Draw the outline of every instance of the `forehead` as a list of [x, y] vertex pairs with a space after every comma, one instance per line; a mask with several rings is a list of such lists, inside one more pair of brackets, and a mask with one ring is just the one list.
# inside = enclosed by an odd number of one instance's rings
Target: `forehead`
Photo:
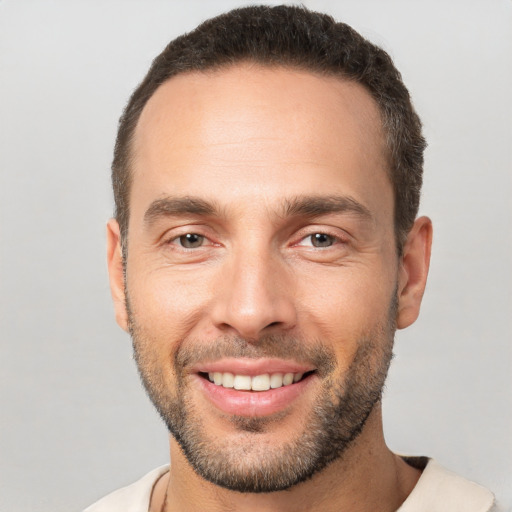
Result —
[[320, 75], [301, 70], [277, 67], [270, 68], [254, 64], [242, 64], [214, 71], [186, 73], [173, 77], [157, 89], [144, 108], [136, 128], [133, 146], [133, 180], [132, 193], [182, 195], [191, 193], [188, 189], [193, 186], [195, 193], [225, 195], [226, 184], [240, 196], [255, 188], [267, 196], [298, 195], [324, 187], [323, 193], [331, 192], [337, 181], [350, 179], [354, 188], [369, 187], [376, 190], [391, 186], [387, 177], [384, 139], [379, 111], [375, 101], [361, 85], [337, 77]]

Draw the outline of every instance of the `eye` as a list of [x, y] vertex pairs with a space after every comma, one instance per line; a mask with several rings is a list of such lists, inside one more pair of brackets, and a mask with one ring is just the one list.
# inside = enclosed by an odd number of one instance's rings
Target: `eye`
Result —
[[187, 233], [176, 238], [175, 241], [176, 242], [183, 247], [188, 249], [192, 249], [200, 247], [204, 244], [205, 238], [204, 236], [194, 233]]
[[306, 237], [301, 241], [300, 245], [307, 246], [311, 246], [321, 248], [330, 247], [335, 244], [337, 239], [333, 236], [325, 233], [314, 233]]
[[332, 236], [324, 233], [316, 233], [312, 235], [311, 236], [311, 242], [313, 246], [318, 247], [329, 247], [335, 243], [335, 237]]

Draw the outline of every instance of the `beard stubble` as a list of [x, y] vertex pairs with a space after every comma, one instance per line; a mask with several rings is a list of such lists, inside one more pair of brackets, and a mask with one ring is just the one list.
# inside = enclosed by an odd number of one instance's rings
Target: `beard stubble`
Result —
[[[380, 402], [385, 381], [392, 356], [397, 303], [396, 294], [390, 305], [387, 319], [374, 327], [357, 341], [356, 353], [348, 369], [340, 377], [334, 351], [320, 341], [308, 341], [284, 335], [267, 335], [254, 342], [235, 337], [223, 337], [206, 344], [196, 340], [182, 340], [171, 361], [176, 381], [171, 384], [167, 361], [161, 361], [153, 348], [159, 344], [137, 322], [131, 308], [127, 307], [135, 358], [141, 379], [147, 393], [172, 435], [176, 439], [189, 463], [198, 475], [216, 485], [239, 492], [254, 493], [282, 491], [307, 480], [344, 454], [361, 432], [375, 405]], [[199, 362], [211, 361], [226, 357], [262, 358], [271, 357], [290, 359], [293, 353], [293, 361], [308, 363], [315, 368], [321, 386], [308, 412], [297, 427], [297, 436], [279, 445], [270, 441], [268, 434], [281, 419], [280, 413], [269, 417], [253, 417], [233, 416], [228, 418], [237, 434], [226, 439], [213, 438], [209, 435], [208, 426], [190, 396], [187, 368]]]

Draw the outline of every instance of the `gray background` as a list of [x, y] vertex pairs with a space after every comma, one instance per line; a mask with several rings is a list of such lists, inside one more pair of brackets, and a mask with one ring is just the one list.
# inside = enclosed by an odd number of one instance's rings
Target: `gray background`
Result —
[[[0, 509], [7, 511], [76, 511], [113, 489], [131, 481], [168, 459], [166, 431], [144, 396], [132, 361], [129, 338], [114, 323], [106, 274], [104, 227], [112, 209], [109, 169], [117, 119], [132, 89], [140, 81], [150, 62], [171, 38], [194, 27], [199, 21], [245, 2], [224, 0], [206, 1], [28, 1], [0, 1], [0, 415]], [[431, 276], [419, 322], [398, 335], [395, 359], [384, 400], [385, 428], [389, 445], [399, 453], [431, 455], [455, 471], [493, 488], [505, 506], [512, 506], [512, 360], [511, 345], [512, 233], [511, 196], [512, 138], [512, 4], [511, 0], [417, 1], [324, 1], [305, 1], [312, 8], [330, 12], [388, 50], [395, 59], [423, 119], [429, 144], [422, 212], [433, 217], [435, 235]]]

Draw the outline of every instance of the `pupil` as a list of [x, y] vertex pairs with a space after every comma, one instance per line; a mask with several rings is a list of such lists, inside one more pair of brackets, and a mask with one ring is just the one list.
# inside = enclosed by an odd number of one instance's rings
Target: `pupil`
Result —
[[332, 245], [332, 237], [329, 235], [321, 233], [317, 233], [313, 235], [312, 236], [312, 242], [314, 246], [319, 247], [327, 247], [331, 245]]
[[198, 247], [202, 245], [203, 237], [200, 235], [192, 233], [190, 233], [180, 237], [180, 242], [184, 248], [194, 248]]

